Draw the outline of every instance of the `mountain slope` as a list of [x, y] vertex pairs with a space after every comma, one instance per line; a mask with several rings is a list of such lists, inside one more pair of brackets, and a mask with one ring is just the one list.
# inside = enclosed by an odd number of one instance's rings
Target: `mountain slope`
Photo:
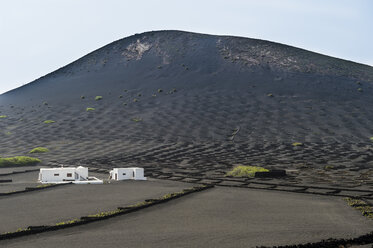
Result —
[[[2, 142], [0, 154], [7, 155], [24, 153], [35, 146], [48, 146], [53, 152], [42, 156], [45, 161], [93, 163], [109, 167], [114, 163], [141, 163], [175, 168], [187, 164], [193, 164], [199, 169], [212, 167], [222, 163], [229, 167], [238, 162], [272, 166], [286, 166], [303, 163], [324, 166], [328, 163], [345, 164], [349, 166], [361, 166], [369, 164], [373, 155], [370, 138], [373, 134], [372, 93], [373, 71], [372, 67], [330, 57], [288, 46], [261, 40], [224, 36], [216, 36], [175, 31], [159, 31], [139, 34], [114, 42], [89, 54], [74, 62], [31, 83], [0, 96], [0, 114], [8, 117], [0, 119]], [[294, 141], [306, 144], [303, 148], [291, 146]], [[53, 120], [55, 123], [45, 124], [44, 120]], [[102, 96], [102, 100], [95, 100], [95, 96]], [[95, 108], [89, 112], [86, 108]]]

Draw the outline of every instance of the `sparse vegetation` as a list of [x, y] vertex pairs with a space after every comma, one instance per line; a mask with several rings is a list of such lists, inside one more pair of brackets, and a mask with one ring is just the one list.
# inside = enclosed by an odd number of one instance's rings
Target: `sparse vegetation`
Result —
[[157, 92], [160, 93], [164, 91], [162, 89], [158, 89]]
[[95, 99], [97, 101], [102, 100], [104, 98], [101, 96], [96, 96]]
[[30, 154], [35, 153], [44, 153], [49, 152], [49, 149], [42, 147], [37, 147], [33, 149], [29, 152]]
[[84, 99], [85, 99], [85, 96], [83, 95], [79, 98]]
[[137, 122], [141, 122], [143, 120], [140, 118], [133, 118], [132, 121]]
[[75, 219], [71, 220], [63, 222], [56, 223], [55, 226], [61, 226], [71, 224], [78, 222], [79, 222], [79, 219]]
[[139, 99], [135, 98], [134, 97], [133, 102], [138, 102], [138, 100]]
[[353, 198], [347, 197], [349, 198], [344, 198], [344, 199], [348, 204], [350, 206], [361, 212], [363, 216], [365, 216], [370, 219], [373, 219], [373, 209], [368, 203], [364, 201], [359, 199]]
[[275, 96], [271, 93], [267, 94], [268, 97], [272, 97]]
[[43, 122], [46, 124], [56, 123], [54, 122], [56, 121], [51, 120], [47, 120]]
[[255, 166], [251, 166], [237, 165], [230, 171], [226, 174], [227, 176], [240, 177], [254, 177], [256, 172], [269, 172], [269, 170], [262, 167]]
[[1, 158], [0, 159], [0, 167], [15, 166], [32, 166], [37, 164], [41, 162], [41, 160], [36, 158], [24, 156], [15, 156], [17, 157]]
[[119, 98], [123, 98], [123, 95], [120, 95]]
[[362, 92], [363, 91], [362, 88], [358, 88], [357, 91]]
[[323, 168], [326, 170], [330, 170], [334, 169], [334, 166], [332, 165], [327, 165]]
[[298, 142], [294, 142], [293, 144], [292, 142], [292, 146], [296, 147], [299, 146], [303, 146], [303, 143]]
[[7, 118], [7, 115], [0, 115], [0, 118]]
[[36, 188], [44, 188], [49, 187], [54, 185], [52, 184], [39, 184], [41, 185], [37, 185]]
[[95, 111], [95, 108], [89, 107], [87, 107], [86, 110], [87, 112], [94, 111]]
[[373, 141], [373, 137], [370, 137], [370, 140]]

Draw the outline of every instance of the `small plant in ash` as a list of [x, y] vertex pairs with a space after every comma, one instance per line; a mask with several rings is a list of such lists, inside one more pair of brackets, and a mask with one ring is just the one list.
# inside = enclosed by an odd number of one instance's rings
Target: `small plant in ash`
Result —
[[0, 115], [0, 118], [7, 118], [7, 115]]
[[47, 120], [43, 122], [46, 124], [51, 124], [56, 122], [52, 120], [51, 120]]
[[101, 96], [96, 96], [95, 99], [97, 101], [102, 100], [104, 98]]
[[95, 111], [95, 108], [89, 107], [88, 108], [87, 106], [86, 111], [89, 112]]
[[227, 176], [240, 177], [254, 177], [256, 172], [269, 172], [269, 170], [262, 167], [256, 166], [251, 166], [237, 165], [230, 171], [226, 174]]
[[35, 153], [44, 153], [49, 152], [49, 149], [42, 147], [37, 147], [33, 149], [29, 152], [30, 154]]
[[143, 119], [139, 118], [135, 117], [137, 118], [132, 118], [132, 121], [137, 122], [141, 122], [142, 120]]
[[0, 159], [0, 167], [13, 166], [32, 166], [37, 164], [41, 162], [42, 161], [36, 158], [24, 156], [15, 156], [17, 157], [1, 158]]
[[292, 146], [296, 147], [299, 146], [303, 146], [303, 143], [299, 142], [295, 142], [291, 144], [293, 145]]

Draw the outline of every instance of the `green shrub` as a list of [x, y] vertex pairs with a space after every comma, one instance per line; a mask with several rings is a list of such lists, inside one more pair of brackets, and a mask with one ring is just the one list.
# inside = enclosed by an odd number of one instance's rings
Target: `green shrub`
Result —
[[88, 113], [90, 111], [94, 111], [95, 109], [96, 108], [87, 107], [86, 110]]
[[0, 118], [7, 118], [7, 115], [0, 115]]
[[42, 153], [49, 152], [49, 149], [42, 147], [37, 147], [33, 149], [29, 152], [30, 154], [35, 153]]
[[85, 99], [85, 96], [83, 95], [79, 98], [84, 99]]
[[267, 94], [268, 97], [272, 97], [275, 96], [271, 93]]
[[95, 99], [96, 101], [101, 100], [104, 98], [101, 96], [96, 96]]
[[373, 141], [373, 137], [370, 137], [370, 140]]
[[78, 222], [79, 222], [79, 219], [75, 219], [71, 220], [63, 222], [56, 223], [55, 226], [61, 226], [71, 224]]
[[334, 166], [332, 165], [327, 165], [323, 168], [326, 170], [330, 170], [334, 169]]
[[39, 159], [25, 156], [15, 156], [17, 157], [4, 158], [0, 158], [0, 167], [9, 166], [32, 166], [37, 164], [41, 162]]
[[296, 147], [297, 146], [303, 146], [303, 143], [298, 142], [294, 142], [293, 144], [292, 142], [292, 146]]
[[43, 122], [46, 124], [56, 123], [54, 122], [56, 121], [51, 120], [47, 120]]
[[262, 167], [255, 166], [251, 166], [237, 165], [239, 166], [235, 166], [232, 170], [227, 173], [227, 176], [240, 177], [254, 177], [256, 172], [269, 172], [269, 170]]
[[138, 99], [134, 98], [133, 101], [134, 102], [138, 102]]
[[164, 91], [162, 89], [158, 89], [157, 92], [160, 93]]
[[364, 91], [361, 89], [363, 88], [361, 88], [356, 89], [360, 92]]
[[141, 122], [143, 120], [140, 118], [133, 118], [132, 121], [137, 122]]

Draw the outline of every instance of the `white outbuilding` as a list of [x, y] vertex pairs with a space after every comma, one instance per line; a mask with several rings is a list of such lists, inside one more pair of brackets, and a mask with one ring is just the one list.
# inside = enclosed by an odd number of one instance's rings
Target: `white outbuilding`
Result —
[[39, 173], [39, 177], [38, 181], [42, 183], [67, 183], [71, 182], [75, 184], [101, 184], [104, 182], [94, 177], [88, 177], [88, 168], [80, 166], [78, 167], [71, 167], [49, 168], [41, 168]]
[[132, 167], [130, 168], [112, 168], [114, 169], [110, 171], [110, 179], [113, 180], [131, 180], [129, 179], [136, 180], [147, 180], [146, 176], [145, 178], [144, 175], [144, 168]]

